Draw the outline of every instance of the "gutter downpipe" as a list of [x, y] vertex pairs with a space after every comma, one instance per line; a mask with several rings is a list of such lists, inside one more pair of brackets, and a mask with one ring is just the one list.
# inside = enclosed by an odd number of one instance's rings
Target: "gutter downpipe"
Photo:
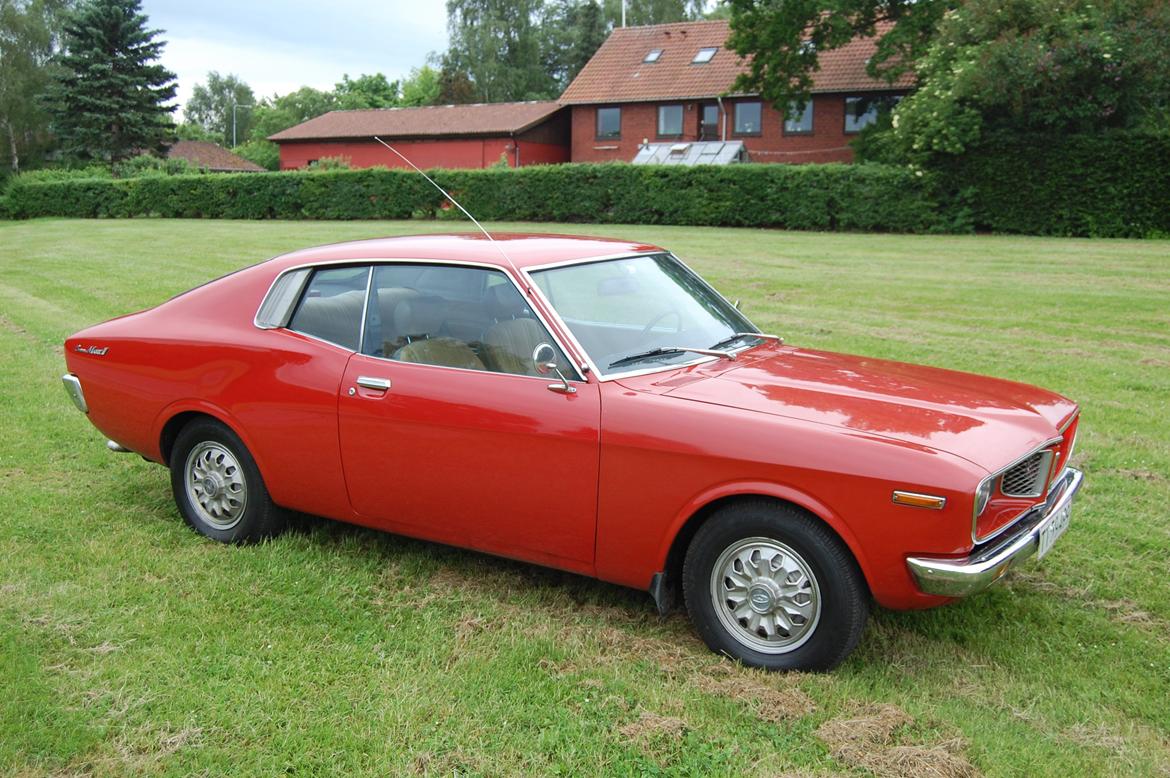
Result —
[[721, 138], [721, 142], [726, 142], [726, 115], [722, 101], [722, 97], [717, 95], [716, 97], [719, 108], [720, 116]]
[[518, 169], [520, 166], [520, 148], [515, 133], [512, 133], [511, 137], [514, 151], [514, 167]]

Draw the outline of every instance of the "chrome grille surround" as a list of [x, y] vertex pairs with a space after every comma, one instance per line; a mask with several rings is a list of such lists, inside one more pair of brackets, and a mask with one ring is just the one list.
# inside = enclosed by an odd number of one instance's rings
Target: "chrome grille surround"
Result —
[[1000, 490], [1005, 496], [1029, 498], [1043, 496], [1052, 468], [1053, 450], [1045, 449], [1034, 453], [1005, 471], [1000, 478]]
[[[993, 473], [989, 478], [994, 479], [993, 500], [997, 491], [1002, 495], [1001, 486], [1002, 476], [1033, 457], [1046, 451], [1052, 452], [1062, 441], [1063, 437], [1055, 437], [1044, 442], [1005, 467]], [[977, 545], [990, 540], [1006, 532], [1020, 520], [1031, 508], [1026, 508], [1001, 526], [981, 536], [978, 531], [978, 521], [980, 514], [973, 511], [971, 533], [972, 542]], [[1049, 458], [1049, 467], [1052, 462]]]

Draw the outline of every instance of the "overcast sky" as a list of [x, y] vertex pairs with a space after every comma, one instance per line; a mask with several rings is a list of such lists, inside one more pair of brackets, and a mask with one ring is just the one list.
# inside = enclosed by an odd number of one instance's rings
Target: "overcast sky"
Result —
[[282, 0], [278, 3], [216, 0], [142, 0], [151, 28], [164, 30], [165, 47], [161, 62], [178, 76], [178, 102], [184, 103], [197, 83], [205, 81], [207, 72], [234, 73], [249, 84], [258, 98], [290, 92], [303, 85], [329, 89], [344, 75], [381, 72], [392, 80], [406, 76], [412, 67], [422, 66], [429, 51], [442, 52], [447, 46], [445, 3], [440, 0], [384, 0], [374, 3], [357, 0]]

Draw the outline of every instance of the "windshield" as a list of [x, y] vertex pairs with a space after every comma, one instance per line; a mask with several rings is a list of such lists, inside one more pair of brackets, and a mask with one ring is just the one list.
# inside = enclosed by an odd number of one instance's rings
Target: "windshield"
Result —
[[753, 333], [758, 331], [744, 316], [673, 256], [663, 254], [599, 261], [537, 271], [531, 275], [596, 366], [607, 375], [690, 362], [703, 357], [687, 348], [730, 350], [754, 343], [751, 338], [735, 338], [736, 333]]

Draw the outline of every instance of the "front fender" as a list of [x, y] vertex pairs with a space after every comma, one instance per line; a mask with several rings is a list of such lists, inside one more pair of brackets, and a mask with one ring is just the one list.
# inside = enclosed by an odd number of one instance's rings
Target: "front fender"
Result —
[[726, 482], [711, 486], [698, 493], [681, 508], [667, 528], [659, 542], [656, 558], [659, 570], [665, 570], [670, 552], [676, 540], [689, 522], [710, 506], [724, 499], [741, 496], [757, 496], [770, 497], [797, 505], [820, 519], [838, 535], [850, 550], [866, 578], [870, 580], [870, 564], [858, 539], [847, 523], [826, 504], [812, 495], [793, 486], [769, 481], [746, 480]]

